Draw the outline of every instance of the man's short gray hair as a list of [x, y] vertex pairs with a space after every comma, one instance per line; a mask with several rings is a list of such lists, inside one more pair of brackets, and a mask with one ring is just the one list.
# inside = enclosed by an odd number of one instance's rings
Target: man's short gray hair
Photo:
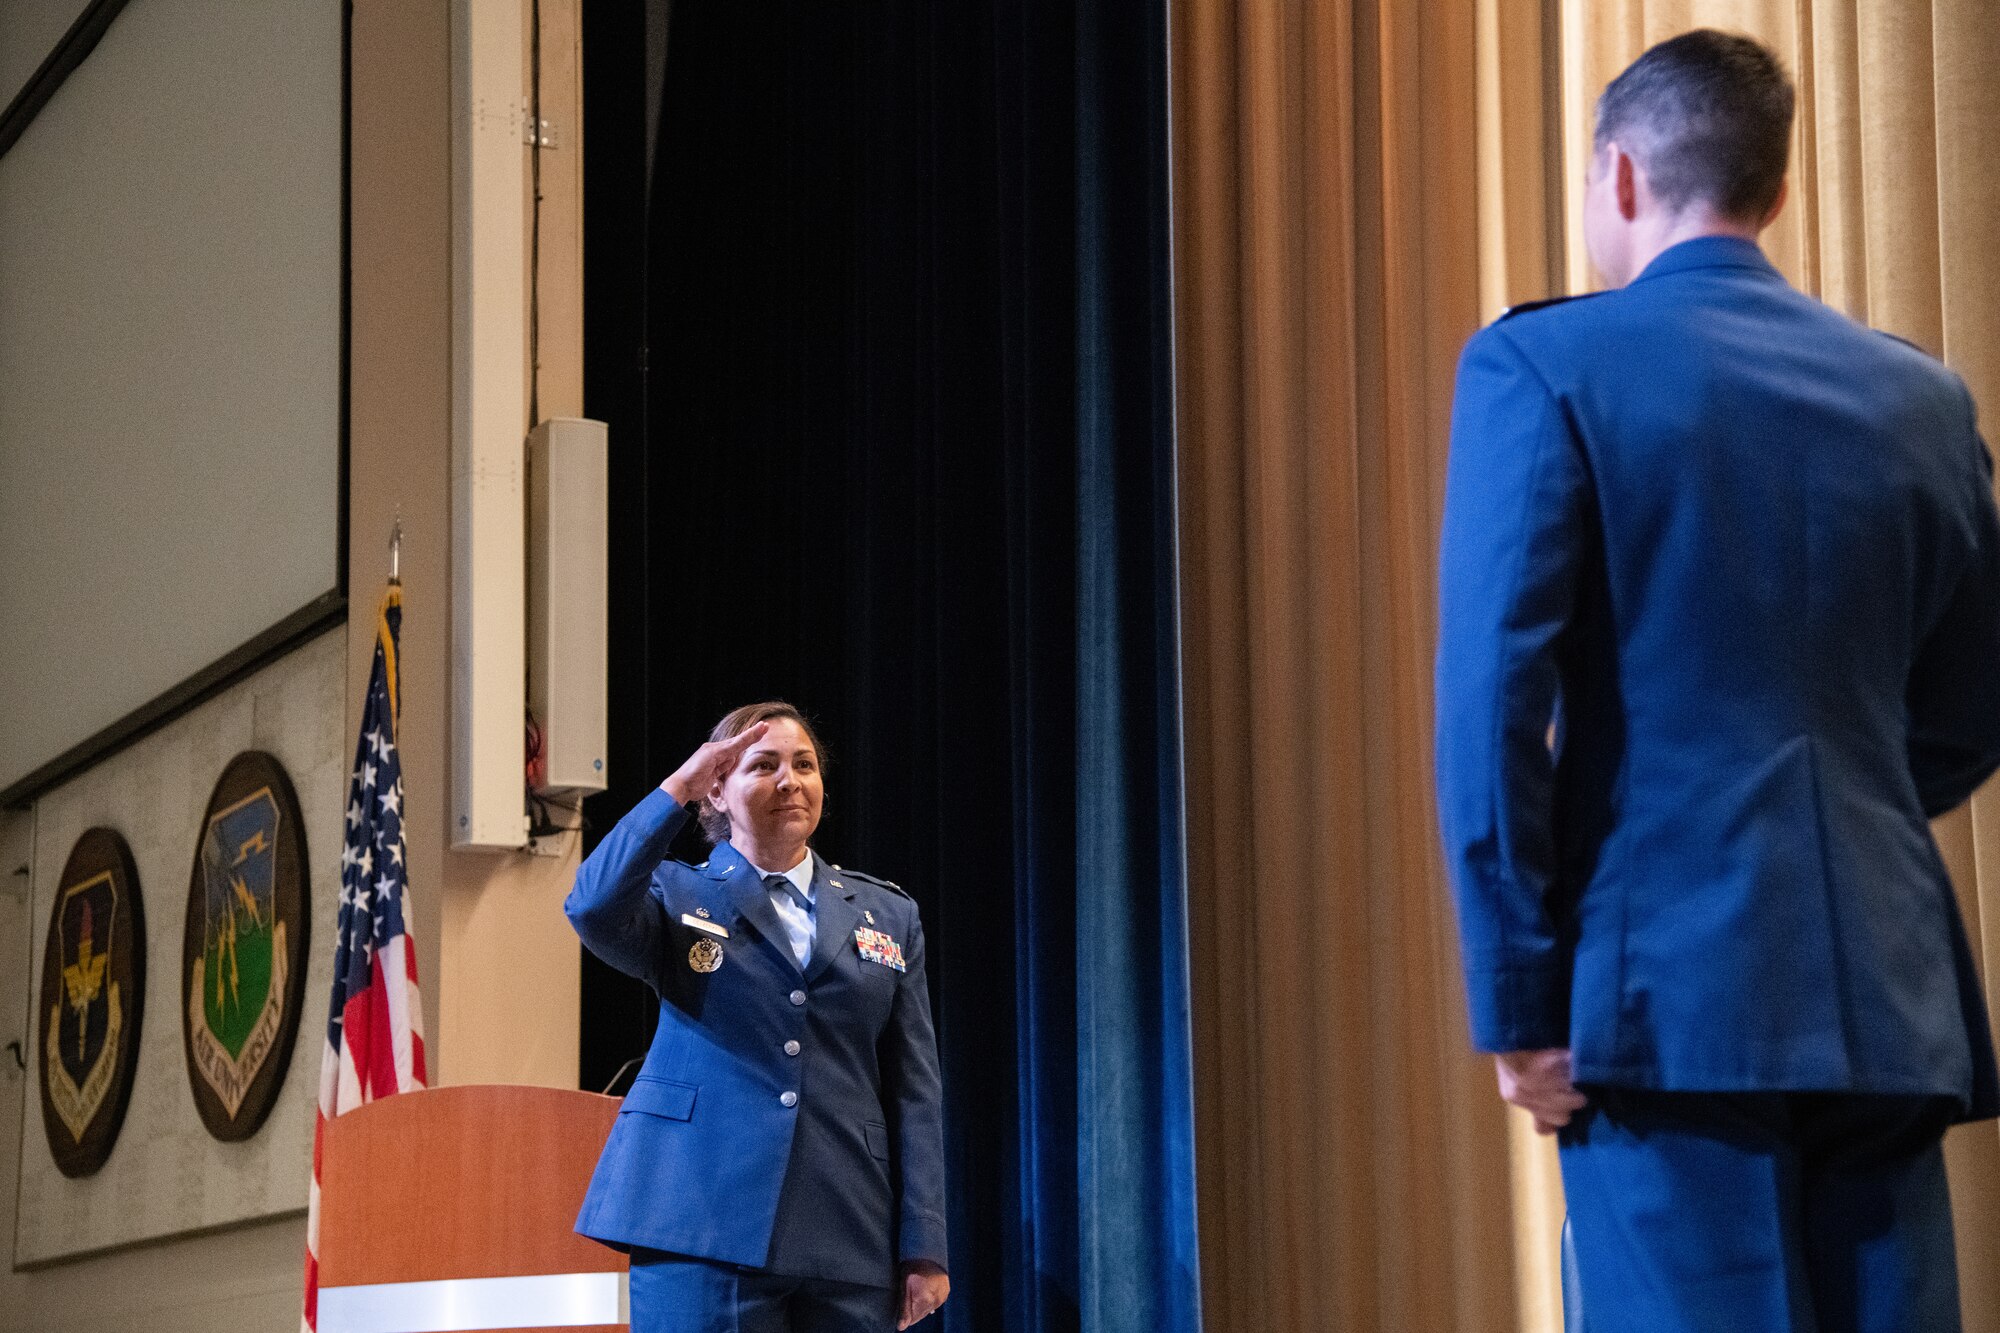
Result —
[[1606, 87], [1597, 104], [1595, 148], [1615, 141], [1642, 165], [1655, 196], [1674, 212], [1700, 200], [1728, 218], [1760, 220], [1777, 200], [1788, 165], [1795, 92], [1781, 62], [1769, 48], [1748, 37], [1699, 28], [1653, 46]]

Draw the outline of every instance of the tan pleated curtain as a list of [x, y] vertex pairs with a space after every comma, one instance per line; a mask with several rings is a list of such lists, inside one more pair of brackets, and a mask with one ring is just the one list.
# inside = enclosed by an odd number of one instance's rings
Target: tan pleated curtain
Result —
[[[1501, 1112], [1487, 1061], [1468, 1054], [1450, 910], [1434, 838], [1430, 771], [1434, 553], [1455, 355], [1466, 336], [1511, 301], [1589, 288], [1575, 215], [1596, 91], [1650, 42], [1701, 24], [1747, 30], [1776, 46], [1798, 78], [1802, 108], [1790, 203], [1767, 248], [1801, 288], [1943, 354], [2000, 422], [2000, 184], [1979, 162], [2000, 121], [2000, 4], [1982, 0], [1173, 0], [1173, 91], [1186, 725], [1204, 1314], [1217, 1333], [1278, 1330], [1554, 1331], [1560, 1190], [1548, 1145]], [[1969, 1330], [2000, 1333], [2000, 1134], [1991, 1123], [1954, 1132], [1949, 1144]], [[2000, 978], [2000, 792], [1939, 826], [1989, 978]]]
[[1428, 762], [1434, 551], [1454, 356], [1480, 319], [1474, 10], [1465, 4], [1353, 0], [1175, 0], [1173, 42], [1185, 695], [1204, 1320], [1217, 1333], [1293, 1330], [1494, 1330], [1513, 1322], [1507, 1136], [1487, 1071], [1470, 1057], [1433, 825]]

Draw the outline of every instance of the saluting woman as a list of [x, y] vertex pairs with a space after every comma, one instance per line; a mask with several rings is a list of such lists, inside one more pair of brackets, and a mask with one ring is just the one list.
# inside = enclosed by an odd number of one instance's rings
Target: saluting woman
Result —
[[[580, 868], [565, 909], [584, 944], [608, 963], [649, 983], [660, 998], [660, 1027], [599, 1160], [576, 1230], [630, 1253], [633, 1333], [843, 1333], [908, 1328], [947, 1298], [940, 1084], [917, 905], [894, 884], [825, 863], [809, 846], [824, 806], [820, 746], [804, 716], [776, 701], [737, 709], [718, 722], [708, 741], [617, 824]], [[667, 859], [668, 846], [690, 818], [698, 818], [715, 849], [700, 866]]]

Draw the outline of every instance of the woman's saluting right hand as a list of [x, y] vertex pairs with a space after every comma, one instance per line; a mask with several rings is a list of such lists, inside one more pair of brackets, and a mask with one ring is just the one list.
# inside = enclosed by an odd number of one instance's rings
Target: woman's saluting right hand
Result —
[[684, 805], [703, 798], [734, 771], [743, 752], [766, 734], [770, 726], [769, 721], [761, 721], [732, 737], [703, 744], [672, 774], [660, 784], [661, 789]]

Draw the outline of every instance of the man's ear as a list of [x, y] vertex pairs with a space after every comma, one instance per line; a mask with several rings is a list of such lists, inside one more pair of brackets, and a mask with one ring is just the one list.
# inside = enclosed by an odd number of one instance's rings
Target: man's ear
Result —
[[1619, 215], [1628, 223], [1636, 218], [1639, 201], [1638, 167], [1633, 158], [1614, 142], [1609, 147], [1612, 160], [1610, 166], [1614, 176], [1614, 194]]

